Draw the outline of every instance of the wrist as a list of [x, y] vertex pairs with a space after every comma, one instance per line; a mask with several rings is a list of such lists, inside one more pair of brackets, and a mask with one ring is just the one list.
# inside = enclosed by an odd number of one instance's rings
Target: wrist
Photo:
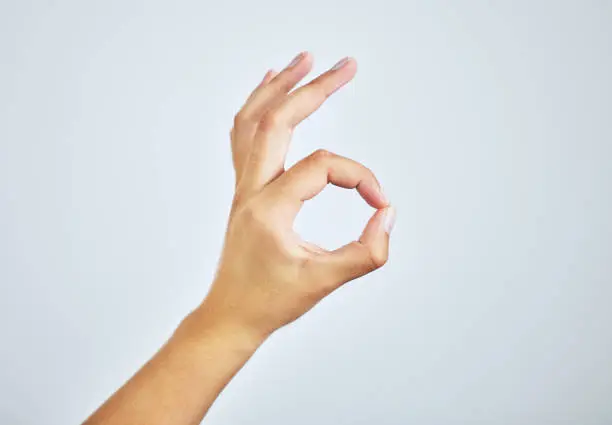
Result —
[[260, 331], [253, 327], [236, 322], [211, 309], [205, 300], [182, 321], [175, 333], [175, 337], [186, 339], [196, 343], [201, 342], [207, 345], [212, 343], [223, 346], [238, 353], [251, 354], [266, 340], [269, 334]]

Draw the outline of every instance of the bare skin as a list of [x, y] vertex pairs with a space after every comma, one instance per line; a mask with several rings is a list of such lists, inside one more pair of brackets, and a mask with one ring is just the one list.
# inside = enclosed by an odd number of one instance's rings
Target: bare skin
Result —
[[[127, 382], [85, 421], [83, 425], [198, 425], [220, 392], [257, 349], [273, 332], [303, 315], [327, 295], [343, 284], [383, 266], [388, 258], [389, 235], [394, 221], [394, 212], [373, 173], [362, 164], [320, 149], [285, 171], [285, 159], [293, 129], [320, 106], [333, 93], [352, 79], [356, 72], [356, 62], [348, 57], [301, 88], [292, 90], [312, 69], [312, 56], [304, 51], [281, 72], [268, 71], [262, 81], [253, 91], [235, 118], [231, 134], [233, 160], [236, 176], [236, 187], [223, 250], [214, 282], [202, 303], [184, 319], [167, 343]], [[376, 210], [359, 238], [332, 252], [304, 241], [293, 229], [293, 222], [303, 203], [317, 195], [329, 183], [346, 188], [356, 188], [365, 201]]]

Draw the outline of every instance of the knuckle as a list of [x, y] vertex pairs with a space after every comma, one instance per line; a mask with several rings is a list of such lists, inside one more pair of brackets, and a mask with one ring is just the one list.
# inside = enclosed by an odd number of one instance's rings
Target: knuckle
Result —
[[329, 157], [330, 158], [334, 155], [330, 152], [324, 149], [318, 149], [312, 153], [311, 157], [313, 161], [327, 161]]
[[269, 132], [281, 126], [281, 118], [279, 112], [273, 111], [275, 112], [269, 112], [265, 114], [260, 123], [260, 130], [264, 132]]
[[234, 116], [233, 123], [234, 127], [238, 127], [242, 123], [244, 118], [243, 116], [243, 112], [239, 112]]
[[378, 250], [373, 249], [370, 245], [359, 244], [364, 252], [364, 257], [368, 270], [372, 271], [377, 269], [385, 265], [387, 261], [388, 257], [385, 253]]
[[288, 92], [294, 87], [295, 83], [286, 73], [282, 73], [279, 77], [276, 83], [276, 87], [280, 93], [286, 93]]
[[252, 121], [251, 115], [246, 111], [244, 110], [240, 110], [234, 117], [234, 126], [237, 127], [244, 124]]
[[376, 253], [371, 250], [369, 250], [370, 254], [370, 260], [374, 267], [374, 269], [377, 269], [385, 265], [387, 261], [387, 256], [379, 253]]
[[377, 179], [375, 174], [373, 171], [373, 170], [366, 166], [362, 165], [363, 169], [363, 171], [365, 174], [367, 176], [372, 179], [377, 183], [378, 183], [378, 179]]
[[242, 209], [242, 214], [247, 223], [252, 224], [260, 224], [266, 222], [265, 213], [265, 209], [259, 208], [257, 204], [253, 202], [246, 202]]

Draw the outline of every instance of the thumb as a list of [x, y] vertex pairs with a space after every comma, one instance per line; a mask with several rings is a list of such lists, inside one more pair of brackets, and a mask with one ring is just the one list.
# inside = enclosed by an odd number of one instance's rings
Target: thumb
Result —
[[335, 275], [341, 284], [362, 276], [372, 271], [381, 267], [387, 262], [389, 249], [389, 236], [395, 222], [395, 209], [391, 206], [377, 210], [368, 222], [359, 240], [350, 243], [330, 253], [330, 258]]

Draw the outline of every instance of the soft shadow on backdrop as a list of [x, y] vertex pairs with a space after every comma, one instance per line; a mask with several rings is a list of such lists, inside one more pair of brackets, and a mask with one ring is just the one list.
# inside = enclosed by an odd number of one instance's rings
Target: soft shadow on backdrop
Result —
[[[314, 53], [316, 74], [348, 54], [359, 62], [358, 77], [297, 130], [289, 157], [291, 163], [320, 147], [362, 161], [376, 172], [399, 213], [387, 267], [345, 287], [267, 342], [223, 393], [204, 422], [211, 424], [467, 424], [604, 424], [612, 422], [612, 308], [612, 216], [611, 33], [612, 5], [603, 1], [467, 1], [290, 2], [241, 0], [225, 4], [204, 1], [2, 2], [0, 12], [0, 422], [14, 425], [79, 423], [155, 352], [182, 318], [206, 293], [219, 253], [233, 186], [228, 134], [233, 115], [269, 67], [280, 69], [301, 49]], [[357, 235], [370, 212], [355, 193], [330, 188], [300, 215], [299, 230], [310, 239], [332, 248]]]

